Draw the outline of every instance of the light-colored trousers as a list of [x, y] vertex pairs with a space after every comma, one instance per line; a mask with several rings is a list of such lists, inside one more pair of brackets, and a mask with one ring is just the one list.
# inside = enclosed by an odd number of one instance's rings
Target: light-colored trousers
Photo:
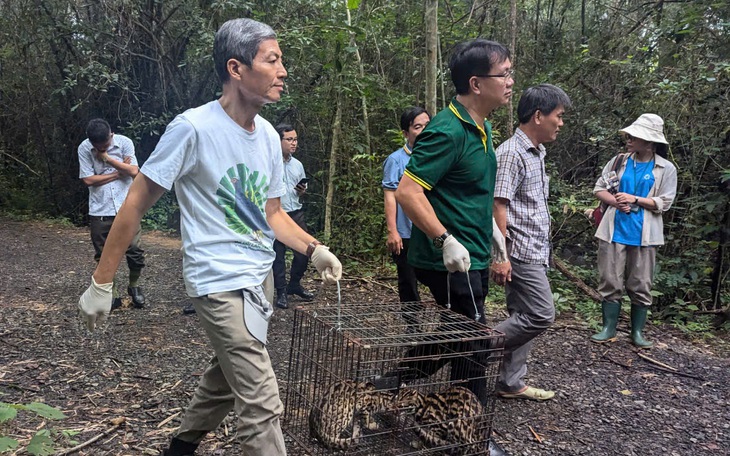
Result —
[[605, 301], [621, 301], [624, 287], [633, 305], [651, 306], [652, 302], [651, 291], [656, 261], [656, 247], [648, 247], [629, 246], [617, 243], [599, 240], [598, 255], [599, 285], [597, 290]]
[[505, 334], [505, 343], [502, 367], [498, 383], [498, 390], [511, 393], [521, 391], [525, 386], [524, 378], [527, 372], [527, 360], [534, 338], [550, 327], [555, 320], [555, 311], [551, 288], [547, 276], [547, 266], [540, 264], [530, 264], [510, 257], [512, 267], [511, 282], [506, 282], [505, 291], [507, 307], [510, 317], [498, 324], [495, 329]]
[[238, 416], [237, 429], [242, 451], [245, 456], [286, 456], [286, 451], [280, 423], [280, 416], [283, 411], [277, 383], [266, 347], [249, 333], [244, 322], [243, 296], [241, 291], [215, 293], [192, 300], [200, 321], [210, 340], [215, 354], [199, 383], [176, 436], [180, 440], [197, 443], [209, 432], [215, 430], [233, 408]]

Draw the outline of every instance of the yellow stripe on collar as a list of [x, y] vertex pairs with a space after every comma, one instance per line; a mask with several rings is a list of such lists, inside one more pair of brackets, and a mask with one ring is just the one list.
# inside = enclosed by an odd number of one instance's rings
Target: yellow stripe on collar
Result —
[[449, 109], [463, 122], [474, 125], [478, 130], [486, 153], [488, 153], [487, 140], [487, 135], [483, 127], [478, 125], [474, 121], [470, 122], [464, 119], [458, 111], [452, 100], [449, 105]]

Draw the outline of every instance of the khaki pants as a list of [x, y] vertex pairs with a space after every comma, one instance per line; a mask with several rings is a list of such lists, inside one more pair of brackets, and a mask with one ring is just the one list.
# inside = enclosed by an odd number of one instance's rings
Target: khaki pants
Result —
[[652, 302], [651, 291], [656, 260], [656, 247], [648, 247], [628, 246], [621, 244], [599, 240], [598, 257], [599, 283], [598, 291], [605, 301], [620, 301], [623, 295], [624, 285], [633, 305], [650, 306]]
[[199, 383], [176, 437], [184, 441], [197, 443], [210, 431], [215, 430], [233, 407], [238, 417], [238, 436], [244, 456], [286, 456], [286, 451], [279, 418], [283, 410], [277, 383], [266, 347], [252, 336], [246, 328], [243, 317], [243, 299], [241, 291], [214, 294], [193, 299], [193, 304], [213, 347], [215, 354]]

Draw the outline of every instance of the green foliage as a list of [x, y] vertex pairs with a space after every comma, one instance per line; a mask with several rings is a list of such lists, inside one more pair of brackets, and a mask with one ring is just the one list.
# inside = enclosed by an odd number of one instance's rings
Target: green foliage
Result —
[[23, 410], [27, 410], [35, 413], [39, 416], [46, 419], [53, 420], [61, 420], [67, 417], [59, 410], [46, 404], [34, 402], [28, 404], [23, 407]]
[[51, 437], [51, 431], [43, 429], [37, 432], [31, 439], [26, 449], [31, 454], [37, 456], [50, 456], [54, 454], [54, 443]]
[[16, 440], [12, 439], [8, 437], [4, 437], [0, 436], [0, 453], [7, 452], [16, 448], [19, 446], [19, 442]]
[[[48, 420], [61, 420], [67, 417], [59, 410], [44, 403], [34, 402], [27, 404], [17, 404], [0, 402], [0, 430], [15, 419], [19, 410], [24, 411], [31, 412], [41, 418]], [[55, 446], [53, 438], [54, 433], [63, 436], [67, 436], [66, 431], [59, 432], [55, 430], [43, 428], [39, 430], [31, 438], [25, 450], [30, 454], [36, 456], [49, 456], [55, 453]], [[8, 452], [17, 449], [20, 444], [17, 440], [0, 434], [0, 453]]]
[[[380, 264], [387, 258], [381, 184], [383, 159], [402, 144], [398, 120], [404, 107], [423, 104], [426, 59], [422, 1], [363, 1], [286, 0], [275, 4], [267, 1], [85, 2], [47, 0], [40, 9], [34, 2], [7, 2], [0, 6], [0, 88], [0, 210], [82, 219], [86, 209], [87, 189], [79, 182], [76, 150], [89, 117], [105, 117], [117, 131], [134, 139], [140, 163], [148, 157], [167, 123], [177, 114], [221, 94], [210, 56], [215, 31], [227, 18], [251, 17], [271, 24], [277, 32], [288, 73], [287, 92], [279, 103], [266, 106], [261, 114], [273, 123], [287, 122], [296, 126], [300, 139], [298, 155], [312, 179], [304, 202], [310, 227], [315, 233], [323, 230], [335, 106], [342, 100], [342, 137], [331, 177], [334, 188], [332, 234], [337, 254], [363, 265]], [[667, 244], [658, 250], [656, 316], [693, 321], [693, 312], [727, 302], [730, 253], [727, 237], [730, 187], [730, 83], [729, 3], [712, 0], [661, 2], [649, 8], [637, 0], [620, 1], [610, 9], [596, 2], [519, 2], [513, 106], [524, 88], [545, 81], [564, 87], [574, 102], [556, 143], [548, 145], [547, 165], [551, 180], [550, 208], [555, 249], [589, 285], [596, 286], [594, 231], [581, 212], [596, 204], [590, 190], [603, 165], [623, 147], [616, 132], [644, 112], [654, 112], [665, 118], [671, 159], [679, 168], [677, 201], [664, 217]], [[440, 3], [439, 36], [442, 61], [438, 63], [438, 105], [443, 108], [453, 94], [447, 66], [450, 52], [456, 43], [479, 36], [507, 43], [510, 38], [509, 1]], [[168, 192], [146, 215], [142, 225], [149, 230], [175, 228], [178, 215], [174, 194]], [[574, 309], [592, 318], [595, 308], [558, 275], [553, 282], [560, 311]], [[490, 115], [497, 143], [509, 137], [509, 111], [501, 108]], [[348, 10], [353, 24], [345, 25]]]
[[142, 220], [142, 225], [143, 229], [164, 231], [175, 231], [179, 230], [179, 209], [174, 192], [166, 192], [150, 209], [144, 216]]
[[0, 423], [13, 419], [17, 416], [17, 412], [16, 408], [12, 407], [8, 404], [0, 403]]

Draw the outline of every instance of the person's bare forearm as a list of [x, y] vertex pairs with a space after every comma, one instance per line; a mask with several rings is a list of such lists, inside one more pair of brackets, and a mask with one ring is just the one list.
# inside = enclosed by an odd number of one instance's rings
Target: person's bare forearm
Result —
[[615, 197], [610, 192], [606, 190], [603, 190], [598, 192], [594, 195], [602, 202], [610, 206], [617, 207], [618, 203]]
[[395, 191], [386, 189], [384, 189], [384, 207], [387, 229], [389, 233], [393, 233], [397, 232], [397, 223], [396, 219], [397, 211], [397, 203], [395, 197]]
[[116, 169], [119, 173], [133, 178], [136, 177], [139, 172], [139, 166], [135, 165], [128, 164], [110, 157], [109, 156], [106, 163]]
[[276, 239], [287, 246], [302, 254], [306, 254], [309, 244], [316, 239], [309, 234], [293, 221], [289, 215], [282, 209], [278, 198], [268, 200], [265, 207], [267, 222], [274, 232]]
[[112, 282], [116, 271], [121, 260], [138, 230], [142, 217], [166, 190], [143, 175], [143, 179], [135, 179], [129, 191], [128, 196], [118, 212], [108, 236], [98, 265], [93, 276], [97, 283], [103, 284]]
[[101, 186], [119, 179], [119, 172], [112, 172], [112, 173], [100, 175], [94, 175], [82, 178], [82, 180], [86, 186], [91, 187]]
[[442, 235], [447, 230], [444, 226], [438, 219], [432, 206], [425, 195], [423, 188], [409, 177], [404, 175], [396, 192], [396, 199], [410, 220], [430, 238], [434, 238]]

